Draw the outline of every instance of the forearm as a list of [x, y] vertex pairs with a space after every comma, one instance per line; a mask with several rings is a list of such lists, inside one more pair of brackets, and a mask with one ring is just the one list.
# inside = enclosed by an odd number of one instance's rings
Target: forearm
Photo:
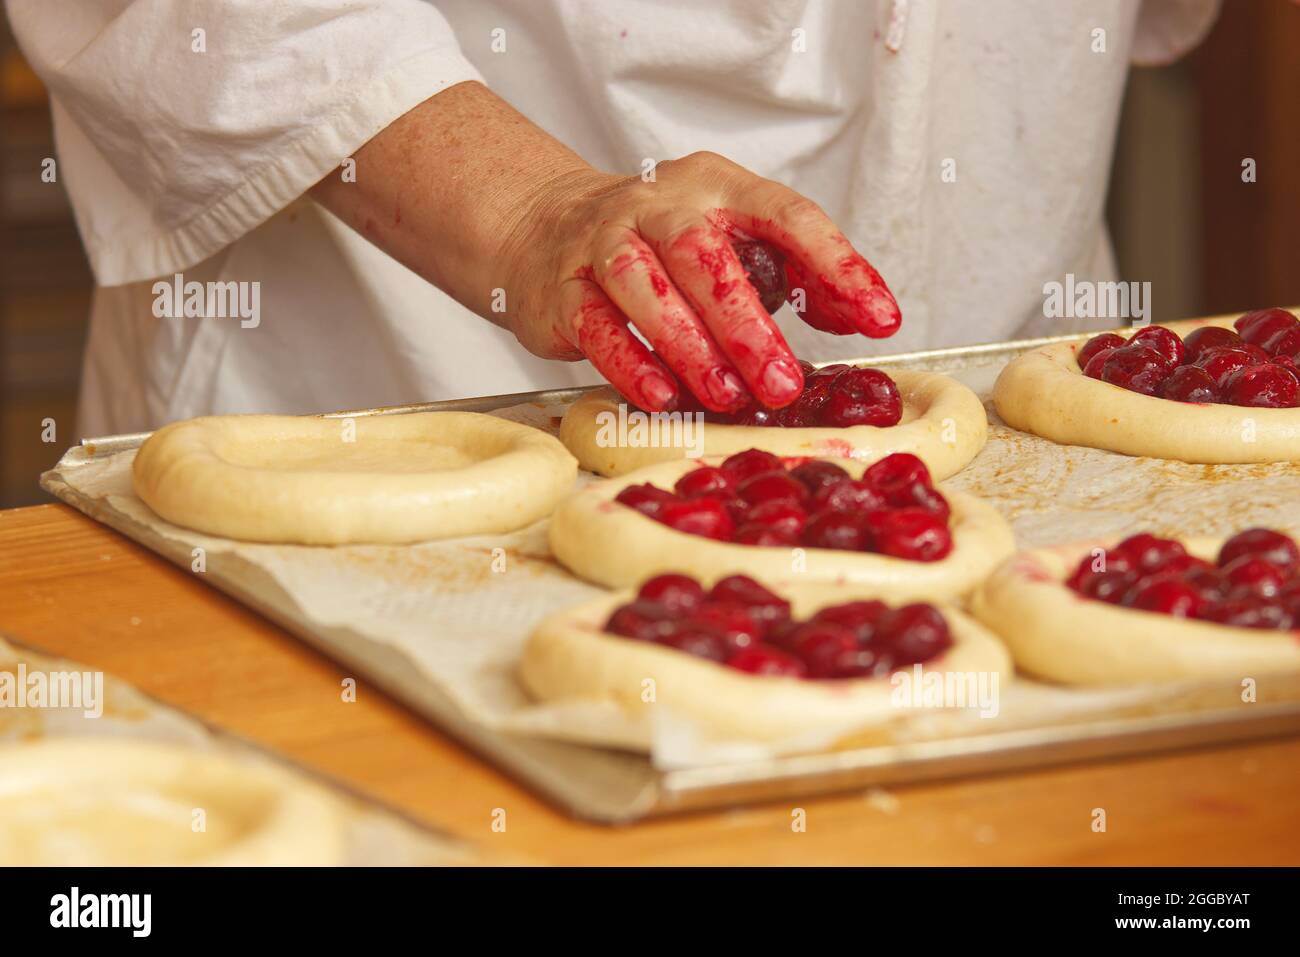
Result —
[[347, 181], [338, 169], [312, 188], [312, 197], [380, 248], [471, 309], [491, 319], [493, 289], [509, 289], [514, 251], [536, 206], [558, 181], [581, 181], [599, 175], [578, 156], [479, 83], [469, 82], [450, 87], [399, 118], [356, 152], [355, 182]]

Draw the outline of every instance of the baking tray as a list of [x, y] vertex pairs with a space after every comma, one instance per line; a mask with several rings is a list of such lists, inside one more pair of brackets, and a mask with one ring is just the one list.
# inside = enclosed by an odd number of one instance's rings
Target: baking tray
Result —
[[[232, 562], [204, 576], [214, 586], [370, 680], [470, 748], [577, 816], [612, 824], [676, 812], [974, 774], [1001, 772], [1059, 763], [1300, 733], [1300, 675], [1286, 683], [1290, 691], [1246, 708], [1224, 706], [1224, 695], [1177, 713], [1132, 713], [1124, 716], [978, 734], [681, 769], [657, 769], [646, 756], [551, 740], [499, 733], [469, 719], [453, 700], [418, 676], [402, 654], [354, 629], [323, 626], [304, 617], [277, 582], [250, 563]], [[998, 365], [1031, 348], [1095, 336], [1095, 332], [849, 360], [877, 366], [908, 365], [941, 372], [975, 365]], [[66, 484], [53, 469], [41, 477], [43, 489], [186, 569], [191, 563], [189, 548], [130, 522]], [[322, 414], [338, 418], [453, 410], [484, 412], [525, 403], [564, 405], [588, 390], [573, 388]], [[138, 447], [149, 432], [83, 439], [75, 454], [93, 459]]]

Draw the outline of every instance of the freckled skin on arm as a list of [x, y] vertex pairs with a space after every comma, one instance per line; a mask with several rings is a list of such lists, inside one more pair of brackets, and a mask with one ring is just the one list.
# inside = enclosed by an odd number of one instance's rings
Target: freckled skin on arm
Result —
[[[332, 172], [310, 191], [316, 200], [376, 245], [478, 314], [509, 329], [534, 354], [566, 361], [586, 357], [632, 403], [651, 411], [676, 408], [684, 385], [708, 409], [731, 412], [755, 401], [778, 408], [796, 399], [803, 385], [802, 371], [768, 312], [785, 294], [779, 274], [806, 293], [806, 320], [823, 331], [888, 336], [899, 328], [899, 309], [878, 273], [858, 254], [815, 204], [714, 154], [702, 153], [658, 164], [653, 181], [601, 173], [477, 82], [454, 85], [401, 117], [356, 152], [356, 182]], [[504, 291], [506, 312], [492, 311], [497, 289]], [[629, 321], [654, 346], [648, 350], [628, 327]]]

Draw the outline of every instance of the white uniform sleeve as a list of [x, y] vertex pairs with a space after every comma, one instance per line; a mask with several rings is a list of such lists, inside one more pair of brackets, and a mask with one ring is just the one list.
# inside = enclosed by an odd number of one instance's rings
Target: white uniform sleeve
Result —
[[1139, 12], [1130, 60], [1138, 66], [1157, 66], [1171, 63], [1197, 46], [1204, 38], [1216, 21], [1221, 5], [1221, 0], [1144, 0]]
[[459, 51], [453, 32], [437, 10], [420, 0], [8, 0], [9, 18], [25, 55], [50, 90], [58, 151], [58, 175], [68, 190], [96, 278], [104, 286], [166, 275], [202, 261], [274, 215], [399, 116], [450, 85], [481, 78]]

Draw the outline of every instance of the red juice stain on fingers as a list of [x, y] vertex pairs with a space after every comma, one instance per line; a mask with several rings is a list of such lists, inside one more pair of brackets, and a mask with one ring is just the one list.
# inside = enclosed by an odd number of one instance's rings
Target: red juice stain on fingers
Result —
[[578, 267], [574, 272], [573, 277], [590, 281], [594, 281], [594, 268], [590, 265], [584, 265]]
[[668, 297], [670, 287], [665, 277], [657, 271], [650, 272], [650, 282], [657, 298], [662, 300]]

